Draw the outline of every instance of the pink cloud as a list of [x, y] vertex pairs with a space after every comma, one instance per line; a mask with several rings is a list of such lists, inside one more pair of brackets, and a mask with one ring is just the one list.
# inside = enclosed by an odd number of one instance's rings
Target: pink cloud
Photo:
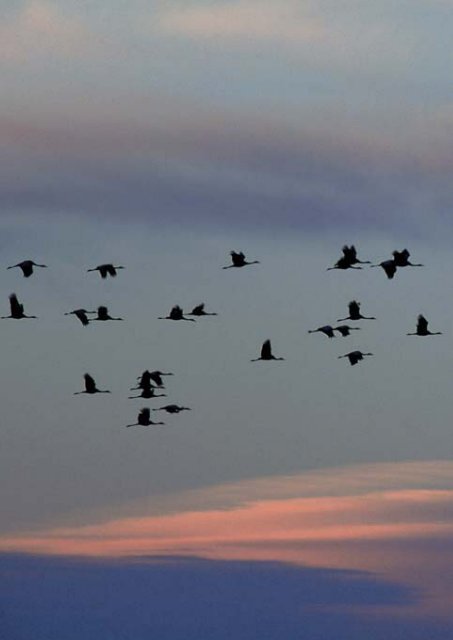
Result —
[[0, 538], [0, 551], [89, 556], [192, 555], [215, 559], [272, 560], [322, 567], [352, 568], [377, 572], [391, 578], [405, 581], [425, 590], [429, 596], [429, 606], [441, 611], [450, 605], [451, 580], [447, 568], [453, 557], [453, 545], [447, 543], [453, 534], [453, 462], [415, 462], [409, 463], [373, 465], [308, 473], [290, 477], [250, 481], [179, 495], [162, 502], [155, 513], [123, 517], [81, 526], [55, 527], [43, 531]]

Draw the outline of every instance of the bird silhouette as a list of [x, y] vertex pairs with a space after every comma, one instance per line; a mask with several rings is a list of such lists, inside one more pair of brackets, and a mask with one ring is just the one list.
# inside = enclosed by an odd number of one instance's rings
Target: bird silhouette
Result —
[[356, 266], [355, 266], [350, 262], [349, 258], [343, 256], [335, 263], [336, 264], [332, 267], [327, 268], [327, 270], [333, 270], [338, 269], [342, 270], [351, 269], [362, 269], [362, 267]]
[[232, 264], [221, 268], [225, 269], [234, 268], [238, 268], [246, 266], [255, 264], [259, 264], [260, 262], [256, 260], [254, 261], [246, 261], [244, 252], [240, 252], [230, 251], [231, 261], [232, 259]]
[[412, 333], [407, 333], [407, 335], [427, 336], [430, 335], [442, 335], [442, 332], [433, 332], [429, 331], [428, 326], [428, 321], [424, 316], [420, 314], [417, 319], [416, 331]]
[[166, 397], [166, 394], [156, 394], [155, 391], [155, 387], [151, 386], [147, 386], [149, 387], [142, 387], [142, 393], [137, 396], [130, 396], [127, 398], [131, 399], [140, 398], [144, 398], [148, 399], [158, 397]]
[[103, 279], [107, 278], [107, 274], [112, 277], [117, 277], [117, 270], [126, 268], [123, 266], [115, 266], [110, 263], [99, 265], [94, 268], [87, 269], [87, 272], [98, 271]]
[[24, 312], [24, 305], [19, 303], [18, 299], [15, 293], [12, 293], [9, 297], [11, 314], [8, 316], [2, 316], [1, 319], [6, 319], [10, 318], [14, 319], [31, 318], [36, 319], [38, 316], [30, 315], [26, 315]]
[[351, 320], [370, 319], [377, 319], [374, 317], [366, 317], [361, 314], [360, 309], [360, 303], [354, 300], [348, 304], [349, 313], [348, 317], [343, 318], [336, 320], [339, 322], [347, 320]]
[[396, 250], [392, 252], [394, 263], [399, 267], [404, 267], [408, 266], [417, 267], [423, 267], [423, 264], [416, 264], [412, 263], [407, 259], [410, 257], [410, 253], [406, 248], [401, 251], [396, 251]]
[[318, 332], [322, 333], [328, 337], [329, 338], [334, 338], [335, 336], [333, 327], [329, 325], [325, 325], [318, 328], [314, 330], [309, 330], [308, 333], [314, 333]]
[[178, 305], [174, 305], [176, 306], [173, 306], [168, 316], [164, 317], [159, 317], [158, 319], [182, 320], [194, 322], [196, 321], [192, 318], [187, 318], [183, 315], [183, 311], [181, 307]]
[[202, 303], [193, 308], [191, 312], [187, 315], [200, 316], [214, 316], [219, 314], [212, 312], [206, 312], [204, 309], [205, 305], [206, 304]]
[[339, 360], [341, 358], [348, 358], [350, 363], [352, 366], [356, 365], [359, 361], [363, 360], [364, 356], [372, 356], [375, 354], [369, 353], [364, 353], [358, 350], [356, 350], [341, 356], [338, 356]]
[[396, 264], [394, 259], [390, 259], [385, 261], [378, 263], [380, 264], [371, 265], [372, 268], [377, 267], [381, 267], [384, 271], [386, 274], [388, 279], [393, 279], [397, 270], [397, 264]]
[[139, 413], [137, 418], [137, 422], [131, 424], [125, 425], [126, 427], [141, 426], [164, 425], [164, 422], [154, 422], [150, 420], [150, 408], [143, 408]]
[[105, 306], [99, 306], [97, 310], [97, 317], [92, 319], [91, 321], [107, 321], [111, 320], [118, 321], [123, 321], [123, 318], [119, 318], [111, 317], [108, 312], [108, 308]]
[[158, 411], [163, 410], [171, 414], [176, 414], [182, 411], [188, 410], [192, 409], [187, 407], [177, 405], [175, 404], [171, 404], [161, 407], [157, 408], [153, 408], [153, 411]]
[[87, 326], [88, 325], [90, 321], [87, 316], [87, 314], [94, 313], [96, 313], [96, 311], [88, 311], [82, 308], [81, 309], [77, 309], [70, 312], [65, 313], [64, 315], [73, 315], [79, 319], [83, 326]]
[[261, 350], [261, 354], [259, 358], [253, 359], [252, 358], [251, 362], [255, 362], [261, 360], [284, 360], [284, 358], [280, 357], [276, 357], [272, 354], [271, 347], [271, 342], [268, 338], [263, 344]]
[[84, 375], [85, 390], [83, 391], [75, 392], [74, 395], [85, 394], [108, 393], [112, 393], [108, 390], [99, 390], [96, 385], [94, 378], [90, 374], [86, 373]]
[[12, 269], [18, 267], [22, 270], [23, 276], [27, 278], [31, 276], [34, 271], [34, 267], [47, 268], [47, 265], [35, 263], [34, 261], [30, 260], [26, 260], [14, 265], [7, 267], [7, 269]]
[[349, 246], [345, 245], [342, 247], [343, 257], [349, 261], [351, 265], [358, 264], [370, 264], [370, 261], [362, 261], [357, 258], [357, 251], [354, 245]]
[[343, 338], [349, 336], [351, 331], [356, 330], [361, 330], [360, 327], [351, 327], [347, 325], [341, 325], [335, 328], [332, 330], [340, 332]]
[[132, 390], [145, 387], [150, 386], [152, 381], [158, 388], [163, 388], [164, 384], [161, 376], [171, 376], [175, 374], [168, 372], [164, 372], [157, 370], [151, 372], [146, 369], [138, 379], [140, 381], [138, 387], [131, 389]]

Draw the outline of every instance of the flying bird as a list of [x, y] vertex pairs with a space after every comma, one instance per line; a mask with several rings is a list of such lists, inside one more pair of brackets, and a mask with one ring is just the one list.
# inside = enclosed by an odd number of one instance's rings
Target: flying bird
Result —
[[270, 340], [266, 340], [263, 344], [261, 350], [261, 354], [259, 358], [251, 360], [251, 362], [253, 362], [261, 360], [284, 360], [284, 358], [280, 357], [276, 357], [272, 354], [271, 347], [271, 342]]
[[163, 410], [171, 414], [176, 414], [182, 411], [189, 410], [191, 410], [191, 408], [175, 405], [177, 404], [171, 404], [158, 408], [154, 408], [153, 411], [156, 411]]
[[90, 321], [87, 316], [87, 314], [93, 313], [97, 313], [94, 311], [88, 311], [82, 308], [81, 309], [77, 309], [70, 312], [65, 313], [64, 315], [73, 315], [79, 319], [83, 326], [87, 326], [88, 325]]
[[97, 310], [97, 317], [91, 320], [92, 321], [106, 321], [110, 320], [119, 321], [123, 321], [123, 318], [121, 318], [111, 317], [108, 312], [108, 308], [105, 306], [99, 306]]
[[202, 303], [193, 308], [191, 312], [187, 315], [200, 316], [214, 316], [219, 314], [212, 312], [206, 312], [204, 309], [205, 305], [206, 304]]
[[364, 356], [372, 356], [375, 354], [369, 353], [364, 353], [358, 350], [357, 350], [341, 356], [338, 356], [339, 360], [341, 358], [348, 358], [350, 363], [352, 366], [356, 365], [359, 361], [363, 360]]
[[194, 322], [196, 321], [192, 318], [187, 318], [183, 315], [183, 311], [181, 307], [178, 305], [174, 305], [176, 306], [173, 306], [168, 316], [164, 317], [159, 317], [158, 319], [182, 320]]
[[351, 269], [362, 269], [362, 267], [356, 266], [353, 265], [347, 257], [343, 256], [337, 261], [333, 267], [330, 267], [326, 269], [329, 270], [333, 270], [338, 269], [342, 270]]
[[143, 408], [139, 413], [137, 418], [137, 422], [131, 424], [125, 425], [126, 427], [141, 426], [164, 425], [164, 422], [154, 422], [150, 420], [150, 408]]
[[12, 269], [18, 267], [22, 270], [23, 276], [27, 278], [31, 276], [34, 271], [34, 267], [47, 268], [47, 265], [35, 263], [34, 261], [30, 260], [26, 260], [14, 265], [7, 267], [7, 269]]
[[420, 314], [417, 319], [416, 331], [413, 333], [407, 333], [407, 335], [427, 336], [430, 335], [442, 335], [442, 332], [433, 332], [429, 331], [428, 326], [428, 321], [424, 316]]
[[234, 268], [238, 268], [246, 266], [255, 264], [259, 264], [259, 261], [255, 260], [256, 261], [246, 261], [244, 252], [239, 252], [231, 251], [230, 253], [232, 264], [221, 268], [225, 269]]
[[99, 265], [97, 267], [88, 269], [87, 272], [98, 271], [103, 279], [107, 278], [107, 274], [112, 277], [117, 277], [117, 270], [126, 268], [123, 266], [115, 266], [110, 263]]
[[334, 338], [335, 336], [333, 327], [329, 325], [325, 325], [318, 328], [314, 330], [309, 330], [308, 333], [314, 333], [318, 332], [322, 333], [328, 337], [329, 338]]
[[109, 390], [99, 390], [96, 386], [95, 380], [90, 374], [86, 373], [84, 375], [85, 391], [75, 392], [74, 395], [82, 394], [111, 393]]
[[381, 267], [384, 271], [386, 274], [388, 279], [393, 279], [397, 270], [397, 264], [396, 264], [394, 259], [390, 259], [385, 261], [378, 263], [380, 264], [371, 265], [371, 267]]
[[377, 319], [374, 317], [366, 317], [361, 314], [360, 309], [360, 303], [354, 300], [348, 304], [349, 316], [345, 318], [338, 319], [337, 321], [339, 322], [347, 320], [351, 320], [370, 319]]
[[139, 382], [138, 387], [130, 390], [152, 386], [151, 385], [152, 381], [157, 387], [162, 388], [164, 385], [162, 378], [162, 376], [169, 376], [175, 374], [168, 372], [162, 372], [158, 370], [152, 371], [145, 370], [142, 375], [138, 377]]
[[362, 261], [357, 258], [357, 251], [354, 245], [349, 246], [347, 245], [342, 246], [343, 257], [349, 261], [351, 265], [358, 264], [370, 264], [370, 261]]
[[349, 336], [351, 331], [356, 330], [361, 330], [360, 327], [351, 327], [347, 325], [341, 325], [335, 328], [332, 330], [340, 332], [343, 338]]
[[30, 315], [26, 315], [24, 312], [24, 305], [19, 302], [17, 297], [15, 293], [12, 293], [9, 297], [11, 314], [8, 316], [2, 316], [1, 319], [5, 319], [10, 318], [14, 319], [31, 318], [36, 319], [38, 316]]
[[395, 263], [398, 267], [404, 267], [408, 266], [417, 267], [423, 267], [423, 264], [415, 264], [410, 262], [408, 258], [410, 257], [410, 253], [406, 248], [401, 251], [393, 251], [392, 256], [393, 254], [393, 259]]

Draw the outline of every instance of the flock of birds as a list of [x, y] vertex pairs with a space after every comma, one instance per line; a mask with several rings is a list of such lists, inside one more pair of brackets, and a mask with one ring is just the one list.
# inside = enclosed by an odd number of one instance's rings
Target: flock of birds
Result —
[[[358, 259], [354, 245], [342, 247], [343, 256], [328, 270], [362, 269], [361, 265], [367, 264], [373, 267], [382, 267], [388, 279], [393, 279], [399, 268], [425, 266], [410, 262], [409, 250], [393, 251], [391, 259], [376, 264]], [[156, 390], [165, 390], [163, 377], [174, 375], [170, 372], [154, 371], [145, 370], [138, 378], [138, 384], [130, 390], [138, 390], [139, 394], [128, 398], [142, 398], [147, 399], [167, 396], [163, 393], [156, 393]], [[80, 308], [69, 311], [64, 315], [74, 315], [84, 327], [95, 321], [122, 321], [123, 318], [110, 316], [107, 306], [99, 306], [96, 311]], [[216, 316], [216, 312], [206, 312], [204, 302], [194, 307], [190, 313], [184, 314], [183, 309], [178, 305], [173, 306], [168, 315], [159, 317], [166, 320], [195, 322], [195, 317]], [[342, 337], [349, 337], [352, 331], [360, 330], [360, 327], [341, 324], [337, 326], [325, 325], [308, 331], [308, 333], [321, 333], [332, 339], [337, 331]], [[0, 317], [14, 319], [37, 318], [37, 316], [25, 314], [24, 305], [19, 302], [16, 293], [9, 295], [10, 307], [10, 315]], [[362, 315], [359, 302], [353, 299], [348, 306], [349, 315], [336, 321], [338, 322], [368, 320], [376, 320], [376, 317]], [[244, 252], [230, 251], [231, 263], [222, 269], [239, 268], [260, 263], [258, 260], [247, 261]], [[94, 379], [90, 374], [84, 373], [84, 390], [75, 392], [74, 395], [108, 393], [111, 391], [98, 388]], [[155, 422], [151, 420], [151, 408], [143, 407], [137, 417], [137, 422], [126, 425], [126, 427], [163, 425], [163, 422]], [[107, 263], [86, 270], [89, 272], [98, 271], [102, 279], [117, 276], [117, 271], [126, 267]], [[47, 265], [37, 263], [31, 260], [25, 260], [7, 268], [20, 268], [25, 278], [29, 278], [34, 272], [35, 267], [46, 269]], [[428, 321], [421, 313], [418, 317], [415, 331], [406, 334], [420, 336], [440, 335], [442, 332], [431, 332], [428, 328]], [[259, 361], [284, 360], [284, 357], [274, 357], [270, 340], [266, 340], [262, 345], [259, 357], [250, 361], [254, 362]], [[337, 357], [348, 359], [351, 365], [355, 365], [367, 357], [375, 354], [355, 350]], [[169, 404], [156, 408], [152, 411], [164, 411], [171, 415], [192, 409], [176, 404]]]

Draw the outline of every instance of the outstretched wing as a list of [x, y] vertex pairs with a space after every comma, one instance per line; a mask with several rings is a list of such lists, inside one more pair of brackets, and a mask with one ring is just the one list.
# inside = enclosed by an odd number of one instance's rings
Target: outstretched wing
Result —
[[393, 279], [394, 276], [397, 270], [397, 266], [393, 260], [389, 260], [382, 263], [382, 266], [386, 274], [389, 279]]
[[115, 277], [117, 274], [115, 267], [111, 264], [106, 264], [105, 267], [107, 272], [110, 276]]
[[99, 306], [97, 310], [98, 316], [98, 318], [103, 319], [104, 319], [107, 317], [108, 313], [108, 308], [105, 306]]
[[268, 359], [270, 358], [272, 354], [271, 349], [271, 342], [268, 338], [263, 344], [261, 350], [261, 358], [264, 359]]
[[109, 271], [108, 270], [109, 265], [101, 265], [96, 268], [99, 270], [99, 271], [102, 278], [104, 279], [106, 278]]
[[417, 322], [417, 332], [426, 332], [428, 329], [428, 322], [424, 316], [420, 314], [418, 317]]
[[23, 273], [24, 277], [28, 277], [27, 278], [31, 276], [33, 272], [33, 263], [30, 261], [24, 261], [18, 265], [20, 266], [20, 267]]

